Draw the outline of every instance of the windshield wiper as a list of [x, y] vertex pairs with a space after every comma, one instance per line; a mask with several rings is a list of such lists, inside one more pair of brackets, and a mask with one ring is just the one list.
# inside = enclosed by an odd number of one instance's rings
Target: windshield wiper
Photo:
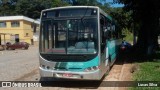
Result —
[[84, 14], [81, 18], [81, 21], [84, 27], [85, 27], [83, 20], [86, 15], [86, 14], [88, 10], [88, 6]]

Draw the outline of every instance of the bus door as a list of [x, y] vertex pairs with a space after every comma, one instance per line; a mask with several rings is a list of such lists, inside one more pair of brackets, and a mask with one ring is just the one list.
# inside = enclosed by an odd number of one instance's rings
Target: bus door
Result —
[[100, 40], [101, 38], [100, 43], [100, 47], [101, 51], [100, 49], [101, 53], [100, 51], [101, 55], [101, 64], [103, 68], [104, 71], [106, 64], [106, 39], [104, 35], [105, 27], [105, 21], [106, 21], [104, 16], [102, 14], [100, 17]]

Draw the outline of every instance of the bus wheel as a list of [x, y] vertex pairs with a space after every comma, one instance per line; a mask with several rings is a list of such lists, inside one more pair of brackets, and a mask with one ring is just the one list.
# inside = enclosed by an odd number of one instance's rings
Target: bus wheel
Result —
[[47, 77], [40, 77], [40, 80], [38, 81], [47, 81]]
[[59, 78], [49, 77], [40, 77], [40, 81], [39, 79], [40, 83], [42, 81], [52, 81], [61, 80]]

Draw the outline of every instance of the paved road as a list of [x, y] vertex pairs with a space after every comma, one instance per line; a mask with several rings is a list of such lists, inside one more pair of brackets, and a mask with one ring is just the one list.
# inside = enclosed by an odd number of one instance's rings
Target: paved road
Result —
[[[0, 51], [0, 80], [3, 81], [39, 81], [40, 78], [38, 69], [39, 65], [38, 56], [38, 48], [33, 46], [32, 46], [28, 49], [30, 50], [18, 50], [4, 51]], [[126, 74], [123, 74], [123, 71], [127, 71], [129, 72], [128, 68], [123, 68], [126, 66], [122, 63], [124, 62], [117, 62], [112, 68], [109, 74], [105, 77], [104, 77], [103, 81], [118, 81], [124, 79], [124, 78]], [[79, 90], [77, 89], [84, 90], [91, 90], [87, 88], [73, 88], [55, 87], [44, 87], [42, 88], [0, 88], [0, 90], [22, 90], [20, 89], [29, 90]], [[104, 87], [97, 87], [93, 89], [96, 90], [107, 90], [105, 89], [112, 90], [121, 90], [120, 88], [110, 87], [112, 88]], [[124, 90], [124, 89], [125, 88], [121, 89]], [[129, 65], [130, 67], [130, 64]]]

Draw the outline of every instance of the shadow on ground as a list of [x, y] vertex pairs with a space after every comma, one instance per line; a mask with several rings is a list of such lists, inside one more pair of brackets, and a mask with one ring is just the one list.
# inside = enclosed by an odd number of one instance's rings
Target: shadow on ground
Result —
[[98, 81], [94, 80], [75, 80], [65, 79], [51, 78], [42, 78], [40, 79], [40, 83], [41, 83], [43, 87], [58, 87], [73, 88], [79, 88], [84, 89], [82, 88], [89, 89], [97, 89], [100, 85], [103, 80]]
[[125, 53], [121, 53], [120, 57], [118, 58], [121, 60], [125, 60], [123, 61], [129, 63], [140, 62], [138, 63], [143, 62], [154, 62], [155, 60], [155, 62], [160, 59], [160, 49], [157, 49], [155, 52], [155, 53], [148, 55], [142, 51], [139, 51], [141, 50], [134, 48], [136, 47], [132, 47], [132, 48], [129, 52]]

